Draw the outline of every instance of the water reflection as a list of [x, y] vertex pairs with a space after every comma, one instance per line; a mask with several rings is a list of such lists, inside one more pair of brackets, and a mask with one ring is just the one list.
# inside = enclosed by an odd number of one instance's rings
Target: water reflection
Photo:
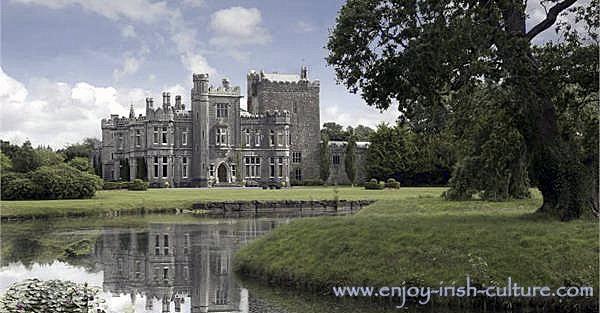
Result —
[[258, 219], [254, 220], [219, 221], [197, 224], [165, 224], [153, 223], [145, 230], [130, 230], [126, 231], [106, 230], [95, 244], [94, 255], [104, 272], [103, 290], [116, 294], [130, 294], [132, 303], [137, 303], [136, 295], [144, 295], [146, 311], [155, 311], [155, 305], [160, 304], [160, 312], [182, 312], [182, 308], [189, 308], [190, 313], [209, 312], [249, 312], [248, 291], [239, 286], [232, 272], [232, 258], [235, 251], [242, 245], [262, 234], [271, 231], [277, 224], [288, 220]]

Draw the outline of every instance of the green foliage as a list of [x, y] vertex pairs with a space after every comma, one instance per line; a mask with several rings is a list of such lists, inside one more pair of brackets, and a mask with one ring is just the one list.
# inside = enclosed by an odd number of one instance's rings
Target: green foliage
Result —
[[352, 185], [354, 185], [356, 180], [357, 169], [356, 158], [357, 158], [356, 153], [356, 142], [355, 138], [352, 134], [349, 139], [346, 147], [345, 160], [344, 159], [345, 165], [345, 170], [346, 174]]
[[85, 284], [79, 284], [68, 281], [54, 280], [43, 281], [36, 279], [28, 279], [11, 285], [0, 298], [0, 303], [3, 308], [3, 312], [11, 313], [24, 312], [63, 312], [68, 313], [91, 312], [103, 313], [106, 312], [105, 305], [101, 303], [99, 294], [101, 290], [98, 288], [92, 288]]
[[330, 175], [330, 161], [329, 139], [328, 135], [323, 135], [322, 133], [321, 137], [320, 152], [320, 178], [323, 182], [327, 181]]
[[3, 200], [13, 200], [34, 199], [37, 197], [38, 191], [37, 187], [29, 178], [23, 177], [25, 175], [13, 175], [9, 174], [2, 176], [2, 185], [1, 192]]
[[79, 170], [79, 171], [86, 172], [93, 174], [94, 173], [94, 169], [93, 169], [89, 159], [88, 159], [84, 157], [76, 157], [68, 161], [68, 165]]
[[367, 175], [379, 180], [383, 180], [396, 174], [404, 172], [408, 167], [407, 160], [408, 150], [406, 142], [407, 135], [405, 130], [400, 127], [390, 126], [384, 123], [378, 126], [376, 131], [371, 137], [371, 142], [366, 154], [366, 167]]
[[64, 158], [61, 154], [54, 152], [51, 148], [47, 147], [38, 147], [35, 151], [40, 161], [40, 166], [53, 166], [58, 165], [64, 163]]
[[497, 86], [487, 86], [456, 95], [452, 101], [461, 101], [460, 110], [451, 115], [450, 124], [455, 136], [458, 153], [460, 160], [455, 166], [452, 177], [449, 183], [450, 189], [443, 195], [447, 200], [467, 200], [476, 195], [485, 200], [498, 201], [505, 201], [512, 198], [518, 199], [530, 196], [525, 141], [510, 118], [510, 114], [498, 103], [505, 103], [510, 101], [510, 95]]
[[11, 171], [12, 169], [12, 162], [10, 158], [2, 152], [0, 152], [0, 172]]
[[42, 165], [42, 161], [40, 157], [36, 152], [29, 141], [24, 142], [21, 147], [14, 145], [12, 145], [8, 142], [2, 141], [2, 152], [6, 154], [10, 158], [12, 162], [12, 170], [17, 172], [26, 173], [36, 169]]
[[65, 164], [55, 166], [43, 166], [29, 174], [33, 183], [37, 186], [38, 190], [37, 199], [72, 199], [89, 198], [93, 197], [100, 183], [100, 178], [94, 175], [80, 171]]
[[393, 178], [389, 178], [386, 182], [385, 184], [385, 188], [395, 189], [399, 189], [400, 187], [400, 183]]
[[128, 184], [128, 190], [139, 191], [144, 191], [148, 189], [148, 183], [140, 179], [134, 179], [133, 181]]
[[364, 184], [364, 188], [368, 190], [381, 190], [385, 188], [385, 184], [382, 182], [378, 182], [377, 179], [372, 179], [370, 180]]
[[[492, 101], [486, 123], [480, 124], [490, 129], [473, 130], [484, 138], [488, 146], [475, 153], [463, 166], [485, 165], [485, 172], [495, 174], [489, 181], [474, 178], [475, 187], [486, 198], [501, 200], [522, 192], [526, 183], [525, 162], [529, 165], [530, 173], [546, 200], [540, 210], [567, 220], [579, 217], [589, 203], [598, 210], [596, 170], [586, 164], [594, 163], [581, 155], [581, 150], [571, 137], [581, 135], [572, 127], [565, 128], [564, 111], [571, 117], [584, 115], [586, 96], [596, 97], [598, 82], [597, 33], [600, 21], [597, 8], [598, 0], [574, 6], [575, 1], [556, 2], [548, 11], [548, 19], [526, 29], [526, 5], [513, 1], [480, 2], [414, 1], [409, 3], [380, 0], [350, 0], [341, 8], [327, 45], [330, 52], [327, 61], [334, 68], [337, 78], [352, 92], [360, 92], [366, 103], [382, 110], [397, 105], [403, 121], [417, 134], [438, 134], [444, 132], [452, 114], [473, 114], [463, 106], [464, 101], [454, 101], [454, 95], [467, 94], [475, 89], [499, 86], [506, 95], [499, 101]], [[552, 43], [539, 48], [532, 45], [532, 39], [552, 26], [559, 14], [570, 15], [585, 27], [577, 28], [566, 22], [560, 22], [558, 30], [565, 39], [554, 48]], [[510, 152], [508, 157], [500, 155], [506, 148], [501, 137], [506, 134], [512, 139], [520, 138], [515, 145], [524, 155], [516, 158]], [[475, 169], [455, 170], [456, 174], [471, 175]], [[518, 166], [505, 166], [509, 156]], [[499, 117], [497, 125], [488, 116]], [[490, 147], [495, 143], [501, 143], [500, 148]]]
[[102, 189], [105, 190], [109, 190], [128, 189], [129, 187], [129, 182], [127, 181], [104, 181]]
[[348, 141], [352, 134], [354, 136], [356, 141], [369, 141], [370, 135], [375, 131], [368, 126], [360, 125], [356, 126], [356, 129], [348, 125], [344, 131], [343, 126], [338, 124], [334, 122], [328, 122], [323, 124], [321, 131], [321, 138], [327, 137], [329, 140], [336, 141]]
[[89, 159], [93, 150], [100, 144], [100, 140], [93, 138], [85, 138], [82, 143], [78, 143], [72, 144], [68, 146], [64, 149], [59, 151], [65, 155], [67, 162], [77, 157], [81, 157]]

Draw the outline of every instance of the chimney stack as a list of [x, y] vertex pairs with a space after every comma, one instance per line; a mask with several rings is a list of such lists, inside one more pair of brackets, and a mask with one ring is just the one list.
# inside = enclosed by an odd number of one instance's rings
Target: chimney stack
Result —
[[175, 98], [175, 109], [180, 110], [182, 109], [181, 104], [181, 95], [176, 95]]

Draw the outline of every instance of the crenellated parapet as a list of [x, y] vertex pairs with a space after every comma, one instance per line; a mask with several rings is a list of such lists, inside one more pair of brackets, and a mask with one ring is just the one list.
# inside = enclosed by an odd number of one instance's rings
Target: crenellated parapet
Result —
[[137, 117], [127, 117], [121, 116], [120, 118], [117, 114], [112, 114], [109, 118], [101, 119], [101, 128], [125, 128], [138, 123], [142, 123], [146, 121], [146, 117], [141, 115]]
[[268, 110], [263, 113], [252, 114], [252, 113], [247, 114], [241, 116], [241, 123], [244, 124], [269, 125], [287, 125], [291, 123], [291, 115], [289, 111], [285, 110]]

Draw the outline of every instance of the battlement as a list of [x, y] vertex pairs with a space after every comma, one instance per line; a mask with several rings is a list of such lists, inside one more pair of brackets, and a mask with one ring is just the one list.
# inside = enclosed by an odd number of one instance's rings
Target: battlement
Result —
[[248, 81], [260, 82], [264, 85], [272, 85], [295, 86], [320, 87], [320, 80], [313, 80], [311, 81], [308, 77], [308, 70], [304, 65], [301, 69], [300, 74], [288, 73], [281, 73], [277, 72], [267, 73], [262, 70], [259, 72], [252, 70], [248, 72], [247, 77]]
[[282, 111], [278, 110], [268, 110], [267, 112], [254, 114], [250, 113], [244, 114], [246, 115], [241, 115], [241, 123], [244, 124], [291, 124], [291, 115], [289, 111], [285, 110]]
[[101, 128], [114, 128], [127, 127], [133, 124], [146, 121], [146, 117], [141, 115], [141, 114], [137, 117], [129, 117], [119, 116], [115, 114], [111, 114], [109, 118], [101, 119]]

